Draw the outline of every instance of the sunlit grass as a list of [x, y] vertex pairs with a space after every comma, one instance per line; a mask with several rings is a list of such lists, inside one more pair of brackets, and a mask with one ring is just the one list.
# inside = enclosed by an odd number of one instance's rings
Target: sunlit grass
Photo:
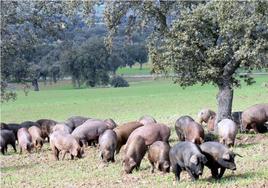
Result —
[[[36, 120], [42, 118], [49, 118], [62, 121], [73, 115], [81, 115], [90, 117], [105, 118], [112, 117], [116, 122], [121, 123], [138, 119], [141, 115], [148, 114], [153, 116], [159, 121], [167, 124], [172, 128], [171, 145], [174, 145], [177, 141], [177, 137], [173, 128], [175, 121], [179, 116], [187, 114], [196, 118], [197, 112], [204, 107], [209, 107], [216, 110], [216, 100], [217, 88], [211, 85], [200, 86], [199, 85], [183, 89], [174, 84], [169, 80], [157, 80], [155, 81], [131, 82], [129, 88], [95, 88], [73, 89], [69, 82], [60, 83], [57, 85], [42, 87], [40, 92], [30, 92], [27, 97], [20, 90], [18, 98], [15, 102], [6, 103], [1, 105], [1, 121], [8, 122], [20, 122], [28, 120]], [[141, 170], [130, 175], [124, 174], [121, 162], [122, 156], [122, 152], [116, 156], [116, 162], [105, 167], [100, 161], [99, 156], [99, 152], [97, 148], [87, 148], [83, 159], [71, 161], [69, 155], [65, 161], [54, 161], [48, 143], [40, 153], [26, 154], [21, 155], [13, 153], [13, 149], [9, 148], [8, 154], [4, 156], [0, 156], [1, 162], [1, 187], [113, 187], [170, 187], [175, 185], [174, 179], [174, 175], [171, 173], [163, 175], [160, 171], [153, 174], [150, 173], [150, 166], [146, 155], [141, 165]], [[175, 184], [179, 187], [239, 187], [249, 185], [259, 187], [268, 184], [267, 180], [268, 174], [268, 157], [267, 153], [268, 145], [268, 135], [266, 134], [255, 143], [249, 144], [241, 144], [234, 148], [235, 152], [239, 153], [244, 158], [236, 158], [237, 164], [237, 170], [234, 174], [229, 170], [227, 170], [222, 180], [216, 181], [210, 178], [210, 172], [206, 167], [203, 175], [199, 181], [195, 182], [191, 182], [187, 173], [182, 172], [182, 182]], [[257, 83], [251, 86], [244, 85], [240, 88], [236, 89], [234, 93], [233, 110], [242, 110], [253, 104], [268, 102], [268, 89], [263, 86], [263, 83], [268, 81], [267, 77], [261, 76], [256, 78]], [[255, 139], [256, 135], [246, 135]], [[244, 135], [242, 134], [237, 136], [241, 139]]]

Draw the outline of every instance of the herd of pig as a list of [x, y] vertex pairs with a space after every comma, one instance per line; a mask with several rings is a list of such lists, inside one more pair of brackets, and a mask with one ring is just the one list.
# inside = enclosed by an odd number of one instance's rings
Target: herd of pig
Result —
[[[203, 109], [198, 114], [198, 122], [189, 116], [182, 116], [175, 122], [175, 130], [180, 141], [172, 147], [169, 144], [169, 138], [172, 130], [167, 125], [157, 122], [152, 116], [143, 116], [137, 121], [129, 122], [119, 126], [111, 119], [103, 120], [78, 116], [74, 116], [63, 122], [59, 123], [53, 120], [45, 119], [41, 119], [35, 122], [27, 121], [20, 124], [9, 123], [9, 124], [1, 123], [1, 130], [0, 145], [2, 154], [6, 153], [8, 144], [12, 145], [16, 152], [16, 140], [21, 154], [24, 150], [30, 153], [33, 148], [37, 151], [41, 149], [44, 141], [48, 140], [54, 157], [58, 161], [60, 152], [62, 153], [62, 161], [68, 152], [71, 156], [71, 160], [75, 157], [80, 158], [84, 155], [84, 148], [90, 145], [94, 146], [98, 145], [101, 160], [106, 163], [111, 162], [115, 162], [115, 154], [119, 153], [122, 146], [123, 154], [123, 168], [126, 173], [130, 173], [135, 169], [139, 169], [142, 160], [147, 152], [149, 161], [151, 165], [151, 172], [153, 173], [155, 168], [163, 172], [170, 172], [170, 167], [175, 175], [176, 180], [180, 180], [180, 174], [182, 170], [187, 171], [192, 180], [196, 180], [202, 175], [204, 166], [207, 166], [211, 171], [212, 177], [218, 179], [222, 177], [226, 169], [236, 170], [236, 166], [234, 159], [237, 154], [230, 150], [229, 147], [234, 146], [236, 134], [238, 130], [243, 131], [252, 129], [256, 132], [263, 132], [267, 131], [268, 112], [268, 104], [258, 104], [248, 108], [243, 112], [233, 112], [231, 119], [223, 119], [219, 123], [215, 124], [216, 113], [209, 109]], [[209, 141], [205, 138], [207, 134], [218, 134], [219, 141]], [[203, 126], [203, 122], [207, 123]]]

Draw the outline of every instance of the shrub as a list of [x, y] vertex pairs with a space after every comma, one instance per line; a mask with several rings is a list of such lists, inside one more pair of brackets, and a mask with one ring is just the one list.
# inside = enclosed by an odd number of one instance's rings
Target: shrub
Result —
[[128, 87], [129, 85], [127, 81], [122, 77], [120, 76], [115, 76], [117, 77], [113, 77], [110, 84], [114, 87]]

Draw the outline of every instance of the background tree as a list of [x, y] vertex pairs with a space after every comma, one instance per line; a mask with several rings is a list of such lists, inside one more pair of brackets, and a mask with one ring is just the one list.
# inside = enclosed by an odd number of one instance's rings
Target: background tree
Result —
[[86, 41], [82, 44], [81, 49], [80, 58], [81, 56], [81, 61], [83, 61], [84, 67], [82, 74], [86, 83], [86, 85], [93, 87], [96, 85], [107, 85], [109, 81], [108, 70], [109, 72], [109, 65], [106, 63], [109, 56], [109, 55], [108, 51], [104, 43], [104, 38], [95, 37], [91, 37]]
[[146, 47], [144, 46], [146, 45], [140, 44], [133, 44], [135, 45], [131, 45], [128, 47], [129, 51], [129, 56], [130, 62], [131, 64], [138, 63], [139, 63], [140, 67], [140, 69], [142, 69], [142, 65], [147, 62], [148, 58], [148, 52]]
[[154, 70], [162, 72], [164, 71], [173, 70], [176, 76], [174, 81], [184, 87], [193, 85], [199, 82], [202, 84], [212, 83], [218, 87], [219, 91], [217, 95], [218, 110], [217, 119], [218, 121], [224, 118], [231, 118], [233, 94], [234, 87], [241, 86], [241, 80], [238, 74], [239, 67], [247, 72], [243, 78], [248, 84], [252, 84], [251, 70], [256, 69], [267, 68], [267, 54], [268, 50], [267, 39], [268, 22], [267, 15], [268, 6], [267, 2], [220, 2], [214, 1], [207, 4], [199, 6], [192, 10], [186, 10], [181, 13], [180, 19], [174, 23], [169, 34], [166, 38], [164, 43], [158, 50], [158, 57], [161, 50], [163, 56], [159, 58], [163, 61], [154, 61]]
[[[64, 37], [64, 32], [61, 32], [68, 26], [67, 18], [72, 16], [80, 10], [83, 9], [83, 13], [79, 11], [81, 15], [86, 15], [84, 20], [88, 22], [92, 20], [92, 10], [97, 1], [83, 1], [78, 2], [74, 1], [54, 1], [48, 2], [44, 0], [39, 1], [1, 1], [1, 80], [3, 83], [14, 82], [23, 82], [28, 81], [32, 82], [32, 72], [25, 70], [25, 67], [31, 68], [32, 62], [38, 63], [34, 54], [40, 44], [48, 44]], [[19, 71], [17, 68], [23, 68]], [[8, 92], [4, 92], [3, 93], [8, 94]], [[2, 88], [8, 88], [7, 86]]]
[[[267, 33], [268, 19], [267, 15], [268, 5], [266, 1], [252, 2], [238, 2], [234, 1], [226, 2], [213, 1], [205, 2], [169, 2], [161, 1], [157, 2], [130, 2], [126, 3], [120, 2], [111, 3], [107, 10], [105, 15], [108, 28], [109, 28], [111, 37], [116, 30], [116, 26], [120, 24], [121, 19], [131, 10], [136, 13], [135, 17], [137, 21], [133, 24], [139, 24], [142, 19], [150, 18], [157, 23], [154, 31], [149, 38], [149, 52], [153, 65], [153, 72], [170, 73], [172, 70], [175, 74], [175, 82], [184, 87], [199, 83], [205, 84], [212, 83], [218, 86], [219, 92], [217, 96], [218, 108], [218, 121], [224, 118], [230, 118], [232, 106], [233, 90], [235, 87], [240, 86], [240, 80], [238, 76], [238, 69], [241, 68], [247, 72], [243, 79], [249, 84], [253, 83], [249, 73], [254, 69], [267, 68]], [[176, 7], [177, 11], [173, 8]], [[127, 27], [133, 27], [133, 25]]]
[[83, 83], [86, 83], [86, 85], [93, 87], [97, 85], [107, 85], [109, 81], [108, 71], [110, 71], [110, 67], [107, 62], [109, 54], [105, 46], [103, 38], [95, 37], [91, 37], [80, 45], [74, 45], [72, 49], [66, 49], [60, 58], [60, 62], [62, 65], [66, 73], [70, 75], [72, 78], [74, 85], [80, 88]]
[[108, 65], [109, 63], [110, 68], [109, 68], [111, 71], [113, 75], [115, 75], [117, 70], [120, 66], [124, 66], [125, 64], [125, 49], [122, 49], [124, 48], [117, 46], [119, 47], [114, 47], [111, 54], [109, 56], [107, 60]]

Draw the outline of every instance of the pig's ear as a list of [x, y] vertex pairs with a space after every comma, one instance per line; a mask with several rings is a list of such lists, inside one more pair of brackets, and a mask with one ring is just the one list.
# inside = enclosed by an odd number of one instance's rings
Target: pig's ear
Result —
[[196, 155], [193, 155], [192, 157], [191, 155], [190, 162], [196, 165], [198, 164], [198, 160]]
[[230, 154], [228, 153], [224, 153], [222, 157], [224, 160], [230, 160]]
[[207, 159], [205, 156], [206, 155], [202, 155], [201, 157], [203, 164], [206, 164], [208, 160]]
[[129, 162], [130, 166], [135, 166], [136, 164], [136, 163], [133, 158], [130, 158]]

